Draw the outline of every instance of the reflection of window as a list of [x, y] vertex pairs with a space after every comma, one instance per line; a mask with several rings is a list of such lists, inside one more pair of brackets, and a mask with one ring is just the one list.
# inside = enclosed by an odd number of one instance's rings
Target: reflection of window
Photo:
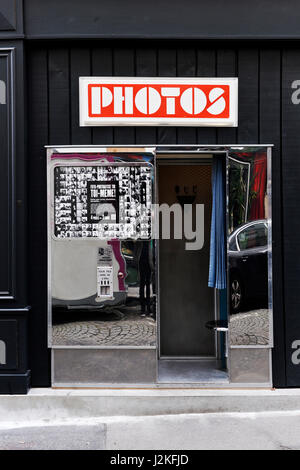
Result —
[[267, 227], [263, 224], [255, 224], [242, 231], [238, 234], [238, 240], [239, 246], [241, 250], [245, 250], [258, 247], [265, 246], [267, 245]]
[[237, 251], [237, 249], [235, 237], [231, 239], [229, 243], [229, 250], [232, 251]]

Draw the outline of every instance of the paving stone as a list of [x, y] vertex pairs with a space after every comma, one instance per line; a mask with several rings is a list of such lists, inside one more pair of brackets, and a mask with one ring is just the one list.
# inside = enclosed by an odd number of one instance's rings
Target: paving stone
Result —
[[230, 345], [269, 345], [269, 309], [260, 309], [231, 315], [230, 320]]
[[53, 345], [100, 345], [115, 345], [150, 346], [156, 345], [156, 322], [151, 318], [130, 313], [124, 315], [122, 319], [109, 321], [94, 320], [89, 320], [67, 321], [53, 326]]

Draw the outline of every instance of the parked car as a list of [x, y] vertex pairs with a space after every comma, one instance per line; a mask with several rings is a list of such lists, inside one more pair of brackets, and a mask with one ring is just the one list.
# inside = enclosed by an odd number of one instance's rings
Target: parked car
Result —
[[268, 301], [268, 221], [263, 219], [249, 222], [235, 229], [229, 237], [229, 269], [230, 307], [232, 313], [236, 313], [247, 308], [249, 304], [253, 304], [255, 308], [263, 308], [267, 307]]

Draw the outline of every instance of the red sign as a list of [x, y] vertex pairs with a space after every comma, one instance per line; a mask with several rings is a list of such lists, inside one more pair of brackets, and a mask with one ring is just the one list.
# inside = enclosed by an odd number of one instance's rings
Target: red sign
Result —
[[81, 116], [81, 125], [131, 125], [147, 124], [158, 125], [162, 124], [185, 125], [212, 125], [213, 121], [217, 125], [236, 125], [236, 87], [234, 88], [232, 81], [237, 79], [156, 79], [118, 78], [90, 78], [80, 78]]

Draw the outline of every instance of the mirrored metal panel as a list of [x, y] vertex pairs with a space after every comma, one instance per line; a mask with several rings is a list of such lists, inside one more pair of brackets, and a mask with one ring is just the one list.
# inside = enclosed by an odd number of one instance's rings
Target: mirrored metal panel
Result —
[[156, 338], [155, 241], [151, 238], [153, 227], [153, 216], [152, 211], [154, 175], [154, 154], [134, 154], [56, 153], [48, 150], [48, 204], [49, 274], [49, 321], [51, 346], [90, 346], [95, 347], [156, 346]]
[[252, 148], [246, 147], [231, 148], [227, 157], [227, 221], [228, 235], [227, 239], [228, 285], [228, 298], [230, 315], [229, 328], [231, 346], [239, 346], [268, 347], [272, 346], [272, 269], [271, 220], [271, 149], [262, 147]]

